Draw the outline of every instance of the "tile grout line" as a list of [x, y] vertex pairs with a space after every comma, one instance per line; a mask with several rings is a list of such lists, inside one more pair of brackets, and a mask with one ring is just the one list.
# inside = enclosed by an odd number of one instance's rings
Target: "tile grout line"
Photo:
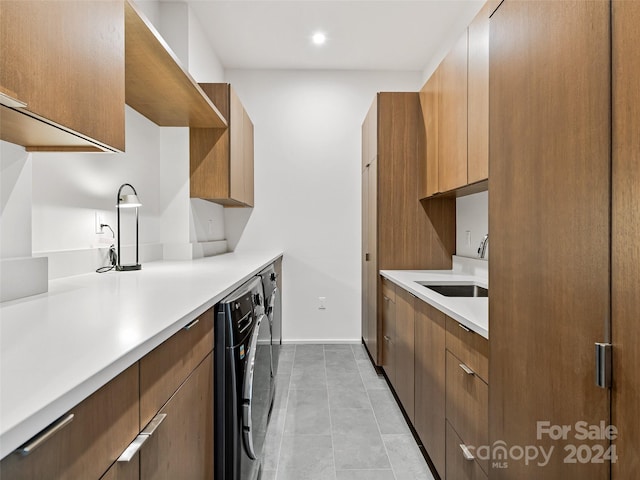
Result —
[[286, 424], [286, 420], [289, 406], [289, 399], [291, 388], [291, 384], [293, 372], [293, 369], [295, 365], [295, 355], [297, 348], [295, 344], [294, 345], [293, 359], [291, 371], [289, 375], [289, 383], [287, 387], [287, 398], [285, 403], [284, 414], [284, 422], [282, 428], [282, 432], [280, 436], [280, 443], [277, 454], [276, 463], [275, 476], [275, 480], [277, 480], [279, 471], [280, 457], [282, 450], [282, 445], [283, 443]]
[[333, 433], [333, 423], [331, 411], [330, 398], [329, 400], [328, 374], [326, 360], [326, 345], [323, 344], [323, 362], [325, 374], [326, 381], [327, 397], [327, 403], [329, 415], [330, 436], [331, 440], [331, 446], [333, 462], [333, 466], [334, 480], [337, 480], [337, 469], [335, 455], [335, 445]]
[[[397, 480], [397, 476], [387, 448], [387, 446], [384, 440], [383, 435], [381, 431], [379, 421], [374, 408], [373, 407], [373, 403], [371, 399], [369, 391], [366, 387], [362, 373], [359, 366], [356, 361], [358, 367], [358, 371], [364, 386], [365, 386], [365, 391], [369, 400], [376, 423], [380, 436], [390, 467], [390, 469], [395, 480]], [[353, 346], [352, 351], [353, 353]], [[370, 360], [367, 361], [371, 362]]]

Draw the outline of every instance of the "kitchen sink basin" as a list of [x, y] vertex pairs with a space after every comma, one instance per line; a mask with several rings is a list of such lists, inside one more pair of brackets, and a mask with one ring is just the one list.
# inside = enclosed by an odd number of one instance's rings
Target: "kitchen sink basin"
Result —
[[435, 285], [430, 282], [415, 282], [444, 296], [451, 297], [488, 297], [488, 289], [480, 286], [471, 284], [455, 285], [451, 284], [445, 285]]

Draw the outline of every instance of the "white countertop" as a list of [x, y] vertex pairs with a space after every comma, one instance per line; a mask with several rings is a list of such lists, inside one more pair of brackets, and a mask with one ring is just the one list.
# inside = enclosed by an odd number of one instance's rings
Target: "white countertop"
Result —
[[0, 459], [5, 456], [171, 336], [196, 317], [211, 307], [242, 283], [281, 256], [281, 252], [227, 254], [191, 261], [161, 261], [144, 264], [142, 271], [82, 275], [50, 281], [47, 293], [0, 304]]
[[398, 286], [443, 312], [463, 325], [479, 334], [485, 338], [489, 339], [488, 310], [488, 298], [446, 297], [415, 282], [419, 281], [431, 282], [435, 284], [468, 283], [474, 283], [488, 289], [488, 283], [485, 277], [453, 270], [425, 270], [421, 271], [401, 270], [384, 270], [379, 273]]

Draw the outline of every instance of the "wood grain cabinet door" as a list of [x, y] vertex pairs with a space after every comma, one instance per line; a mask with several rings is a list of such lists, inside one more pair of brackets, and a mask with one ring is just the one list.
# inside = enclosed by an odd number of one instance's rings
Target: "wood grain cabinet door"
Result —
[[415, 403], [414, 426], [440, 476], [444, 479], [445, 469], [445, 319], [445, 314], [423, 301], [416, 300], [415, 335]]
[[[602, 1], [504, 1], [490, 19], [490, 168], [489, 225], [492, 250], [489, 272], [491, 294], [489, 298], [490, 338], [490, 442], [504, 441], [509, 447], [531, 445], [555, 450], [547, 464], [510, 459], [507, 468], [493, 468], [488, 475], [493, 479], [562, 479], [599, 480], [609, 478], [610, 461], [597, 462], [596, 453], [610, 444], [608, 440], [581, 440], [575, 427], [577, 422], [597, 425], [610, 422], [609, 391], [595, 386], [594, 342], [606, 341], [610, 306], [610, 216], [611, 140], [610, 136], [611, 90], [610, 2]], [[565, 440], [538, 431], [538, 421], [543, 425], [570, 426]], [[582, 446], [588, 462], [573, 461], [569, 445]]]
[[612, 477], [616, 480], [635, 478], [640, 470], [640, 423], [638, 419], [640, 382], [638, 367], [640, 363], [640, 342], [638, 338], [638, 314], [640, 306], [640, 251], [638, 247], [640, 240], [640, 190], [640, 90], [638, 80], [640, 76], [640, 56], [637, 49], [640, 44], [640, 2], [614, 0], [612, 4], [613, 72], [613, 150], [612, 255], [612, 318], [614, 366], [612, 400], [612, 423], [618, 427], [619, 437], [614, 441], [619, 457], [618, 462], [612, 465]]
[[[486, 480], [489, 478], [482, 469], [477, 461], [469, 457], [465, 457], [465, 453], [463, 449], [466, 445], [447, 420], [446, 425], [446, 478], [452, 480]], [[539, 477], [543, 479], [548, 477]]]
[[[139, 389], [138, 364], [136, 363], [108, 383], [60, 418], [68, 421], [57, 431], [47, 428], [24, 445], [32, 444], [35, 439], [46, 438], [44, 442], [27, 455], [13, 453], [4, 458], [0, 464], [0, 479], [22, 480], [44, 479], [61, 480], [94, 479], [100, 478], [116, 460], [138, 433]], [[50, 430], [55, 432], [51, 436], [43, 437]]]
[[468, 37], [466, 29], [463, 34], [439, 66], [439, 85], [438, 144], [438, 187], [440, 192], [449, 191], [467, 185], [467, 43]]
[[396, 329], [395, 336], [396, 340], [395, 344], [396, 368], [394, 388], [409, 419], [414, 422], [414, 394], [415, 390], [414, 367], [414, 357], [415, 313], [414, 303], [415, 297], [404, 289], [398, 287], [396, 297]]
[[395, 346], [396, 340], [396, 287], [389, 281], [383, 278], [382, 283], [382, 324], [381, 328], [382, 332], [381, 347], [381, 357], [380, 362], [390, 382], [394, 385], [396, 377], [396, 350]]
[[438, 167], [439, 169], [438, 128], [439, 94], [439, 86], [440, 66], [427, 81], [421, 90], [419, 95], [425, 129], [426, 153], [425, 158], [421, 160], [418, 192], [420, 199], [431, 196], [439, 192]]
[[[4, 1], [0, 2], [0, 93], [6, 93], [27, 104], [24, 110], [107, 147], [106, 150], [125, 151], [125, 84], [124, 3], [120, 1], [67, 1], [45, 2], [34, 0]], [[21, 122], [13, 120], [17, 114], [2, 107], [2, 120], [8, 124], [1, 127], [2, 138], [31, 147], [50, 147], [40, 141], [58, 142], [56, 134], [40, 134], [41, 126], [27, 126], [27, 131], [22, 131]], [[91, 143], [74, 145], [76, 149], [87, 150]], [[10, 127], [15, 127], [8, 138], [4, 135]]]
[[213, 436], [213, 355], [211, 352], [193, 372], [166, 404], [159, 413], [167, 416], [145, 443], [140, 451], [140, 480], [190, 479], [195, 480], [211, 480], [213, 476], [213, 455], [214, 451]]
[[467, 183], [471, 184], [488, 178], [489, 156], [488, 146], [489, 140], [489, 17], [497, 5], [497, 0], [489, 0], [468, 27], [468, 161]]

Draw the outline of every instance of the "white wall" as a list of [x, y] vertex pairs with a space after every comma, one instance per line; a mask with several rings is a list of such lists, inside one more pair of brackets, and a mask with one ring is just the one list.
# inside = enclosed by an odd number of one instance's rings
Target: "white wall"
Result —
[[23, 147], [0, 141], [0, 258], [30, 257], [32, 252], [31, 243], [32, 234], [31, 229], [32, 162], [31, 155], [27, 153]]
[[[477, 250], [482, 239], [488, 232], [488, 192], [485, 191], [472, 195], [456, 198], [456, 254], [460, 256], [471, 257], [477, 257]], [[487, 248], [485, 257], [487, 260], [489, 251]]]
[[[283, 249], [285, 254], [283, 269], [283, 336], [286, 341], [356, 341], [360, 338], [361, 278], [361, 124], [377, 91], [416, 91], [421, 81], [421, 72], [285, 71], [227, 71], [227, 79], [237, 91], [255, 126], [255, 209], [226, 209], [225, 220], [228, 240], [240, 251], [268, 248]], [[326, 310], [317, 309], [319, 296], [326, 297]]]
[[[140, 239], [144, 261], [162, 258], [165, 244], [165, 258], [191, 259], [193, 242], [224, 239], [224, 210], [218, 205], [189, 198], [189, 157], [188, 128], [161, 128], [126, 106], [126, 154], [69, 153], [33, 153], [33, 192], [24, 190], [22, 194], [24, 208], [32, 215], [33, 235], [24, 235], [20, 242], [28, 245], [30, 256], [32, 244], [35, 255], [50, 256], [50, 278], [90, 271], [104, 262], [107, 247], [112, 241], [110, 233], [95, 234], [95, 211], [116, 231], [115, 209], [116, 193], [122, 183], [131, 183], [136, 189], [143, 203], [140, 213]], [[224, 73], [212, 47], [208, 44], [201, 25], [184, 3], [145, 1], [139, 4], [185, 67], [192, 66], [191, 74], [197, 82], [222, 82]], [[134, 242], [133, 216], [123, 211], [122, 244], [127, 245]], [[122, 263], [133, 262], [133, 251], [127, 250]], [[86, 251], [102, 247], [100, 255]]]

